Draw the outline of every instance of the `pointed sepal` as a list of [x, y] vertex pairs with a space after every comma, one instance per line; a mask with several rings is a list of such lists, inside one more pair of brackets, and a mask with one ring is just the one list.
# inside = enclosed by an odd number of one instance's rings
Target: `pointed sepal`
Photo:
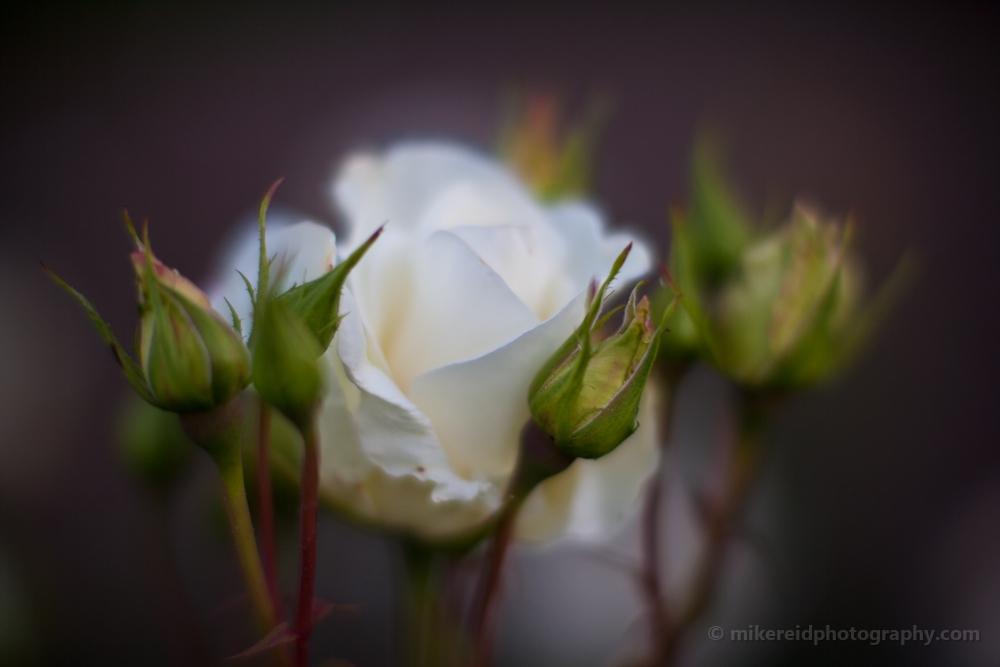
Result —
[[342, 290], [349, 274], [381, 234], [385, 227], [381, 226], [373, 234], [346, 259], [319, 278], [294, 287], [279, 296], [278, 300], [285, 302], [302, 320], [310, 329], [318, 342], [321, 351], [325, 351], [332, 341], [340, 322], [339, 307]]
[[42, 268], [54, 281], [71, 295], [84, 309], [115, 359], [116, 363], [120, 366], [127, 381], [143, 399], [154, 405], [159, 405], [150, 390], [142, 369], [125, 350], [119, 342], [108, 324], [100, 315], [94, 306], [79, 292], [70, 286], [49, 268], [42, 264]]

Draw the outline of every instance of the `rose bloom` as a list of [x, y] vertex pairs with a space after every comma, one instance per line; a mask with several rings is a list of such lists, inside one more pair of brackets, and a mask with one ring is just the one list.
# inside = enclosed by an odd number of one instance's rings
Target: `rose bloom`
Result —
[[[383, 155], [357, 154], [346, 160], [333, 186], [334, 198], [346, 224], [347, 240], [337, 249], [332, 231], [311, 222], [268, 229], [268, 250], [286, 267], [284, 285], [316, 278], [333, 265], [337, 251], [344, 257], [384, 223], [386, 230], [351, 274], [342, 298], [343, 321], [323, 361], [328, 365], [327, 393], [318, 419], [321, 439], [321, 492], [328, 501], [356, 519], [438, 540], [472, 529], [498, 510], [517, 460], [519, 435], [529, 416], [527, 393], [536, 372], [583, 320], [589, 283], [605, 278], [615, 258], [630, 241], [634, 246], [617, 282], [621, 286], [650, 271], [650, 254], [643, 244], [625, 233], [607, 234], [599, 210], [580, 200], [541, 205], [512, 173], [491, 158], [458, 146], [430, 142], [398, 144]], [[580, 460], [536, 489], [523, 506], [517, 529], [518, 538], [539, 541], [566, 535], [595, 540], [608, 535], [633, 506], [658, 457], [652, 386], [646, 389], [638, 430], [609, 455], [597, 460]], [[227, 258], [229, 271], [213, 293], [215, 306], [225, 308], [224, 295], [249, 323], [249, 300], [235, 267], [254, 280], [257, 244], [248, 234]]]

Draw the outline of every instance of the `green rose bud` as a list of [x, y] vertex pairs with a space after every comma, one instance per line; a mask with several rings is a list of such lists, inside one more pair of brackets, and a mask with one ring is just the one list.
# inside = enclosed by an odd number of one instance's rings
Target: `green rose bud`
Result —
[[740, 270], [719, 295], [718, 306], [713, 318], [712, 343], [716, 363], [731, 376], [748, 385], [767, 385], [776, 382], [775, 372], [814, 324], [832, 324], [827, 312], [837, 301], [843, 311], [851, 311], [856, 301], [855, 273], [842, 271], [847, 232], [838, 225], [821, 221], [801, 207], [796, 208], [789, 223], [750, 245], [741, 259]]
[[655, 294], [653, 300], [653, 314], [662, 313], [677, 293], [683, 294], [687, 308], [677, 308], [668, 324], [671, 335], [662, 337], [658, 356], [663, 364], [686, 364], [696, 357], [702, 344], [699, 328], [690, 310], [702, 307], [734, 272], [751, 237], [752, 227], [744, 208], [723, 168], [717, 140], [710, 134], [702, 132], [696, 140], [691, 169], [691, 202], [688, 211], [675, 208], [670, 212], [673, 235], [668, 271], [663, 271], [669, 285]]
[[277, 409], [300, 428], [307, 427], [322, 395], [323, 379], [318, 360], [329, 346], [340, 323], [339, 306], [341, 294], [348, 275], [381, 234], [381, 227], [345, 260], [319, 278], [294, 287], [279, 295], [272, 294], [270, 276], [271, 262], [268, 258], [265, 240], [266, 212], [279, 180], [270, 189], [262, 202], [259, 215], [260, 249], [258, 289], [250, 292], [254, 307], [254, 325], [250, 340], [253, 356], [253, 382], [263, 400]]
[[582, 115], [572, 123], [567, 123], [557, 95], [544, 93], [520, 94], [514, 93], [508, 103], [507, 121], [502, 129], [498, 152], [503, 159], [541, 199], [550, 201], [583, 195], [590, 189], [594, 168], [598, 139], [609, 114], [609, 103], [602, 98], [592, 97]]
[[253, 352], [253, 382], [262, 399], [277, 409], [299, 427], [307, 425], [322, 396], [323, 380], [318, 361], [323, 352], [319, 342], [304, 320], [284, 300], [258, 296], [254, 311]]
[[863, 281], [859, 265], [850, 252], [851, 223], [841, 224], [820, 218], [814, 211], [797, 203], [787, 224], [747, 246], [738, 270], [719, 295], [704, 323], [709, 358], [720, 370], [747, 387], [780, 391], [800, 388], [824, 380], [843, 368], [865, 341], [908, 280], [913, 265], [905, 258], [872, 300], [862, 308]]
[[911, 275], [912, 262], [904, 260], [872, 301], [861, 309], [862, 279], [859, 265], [849, 252], [850, 225], [822, 219], [813, 211], [797, 203], [788, 222], [769, 233], [751, 226], [721, 169], [712, 144], [701, 141], [696, 148], [692, 184], [691, 210], [672, 212], [674, 236], [669, 271], [662, 271], [669, 285], [654, 297], [654, 314], [675, 294], [681, 294], [681, 305], [668, 322], [672, 335], [661, 339], [659, 355], [662, 364], [678, 366], [700, 357], [746, 388], [785, 391], [816, 383], [842, 369], [872, 331]]
[[[635, 290], [629, 298], [621, 328], [610, 337], [595, 344], [590, 340], [606, 319], [597, 321], [607, 287], [620, 268], [630, 249], [630, 245], [617, 259], [608, 278], [596, 293], [583, 323], [537, 374], [529, 391], [529, 407], [535, 422], [554, 442], [557, 449], [575, 457], [594, 459], [609, 453], [635, 431], [641, 395], [655, 358], [659, 340], [665, 329], [663, 324], [654, 328], [650, 315], [650, 305], [645, 297], [638, 301]], [[672, 315], [674, 305], [664, 315], [663, 322]]]
[[131, 255], [139, 282], [140, 334], [140, 362], [156, 404], [163, 409], [181, 413], [202, 411], [225, 403], [245, 389], [250, 377], [250, 355], [239, 334], [211, 307], [205, 294], [177, 272], [168, 268], [155, 258], [150, 250], [147, 236], [142, 248]]
[[240, 336], [210, 305], [204, 293], [188, 280], [155, 258], [149, 246], [148, 232], [141, 242], [126, 214], [126, 222], [139, 248], [131, 257], [138, 281], [141, 323], [138, 334], [139, 362], [135, 362], [124, 350], [107, 324], [85, 298], [50, 271], [50, 275], [85, 308], [130, 382], [142, 398], [158, 408], [177, 413], [201, 412], [227, 403], [248, 384], [250, 376], [250, 355]]

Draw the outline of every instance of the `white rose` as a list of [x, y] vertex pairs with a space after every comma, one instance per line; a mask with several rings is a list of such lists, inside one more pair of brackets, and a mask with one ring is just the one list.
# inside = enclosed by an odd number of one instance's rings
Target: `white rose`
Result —
[[[333, 193], [347, 225], [349, 252], [385, 222], [386, 230], [352, 274], [341, 306], [346, 315], [328, 355], [339, 381], [331, 388], [320, 419], [322, 439], [321, 485], [326, 492], [360, 517], [430, 537], [446, 536], [468, 528], [496, 511], [517, 459], [519, 433], [529, 417], [526, 392], [534, 374], [582, 320], [588, 283], [606, 276], [614, 259], [633, 238], [624, 234], [606, 235], [599, 211], [581, 201], [542, 206], [510, 172], [490, 158], [457, 146], [439, 143], [405, 143], [381, 155], [360, 154], [349, 158], [336, 181]], [[517, 532], [524, 539], [547, 539], [566, 532], [591, 539], [605, 534], [633, 504], [656, 462], [655, 420], [647, 404], [641, 428], [612, 454], [598, 461], [581, 461], [537, 490], [526, 503]], [[650, 269], [650, 252], [636, 241], [620, 281], [635, 280]]]
[[[331, 377], [319, 421], [321, 440], [321, 494], [356, 518], [432, 538], [445, 538], [473, 527], [498, 509], [517, 458], [519, 434], [529, 417], [527, 394], [533, 375], [582, 320], [588, 283], [605, 278], [614, 259], [629, 242], [635, 243], [618, 284], [638, 278], [650, 269], [650, 253], [628, 234], [606, 234], [600, 212], [581, 201], [544, 206], [501, 164], [467, 149], [443, 143], [405, 143], [380, 156], [361, 153], [348, 159], [334, 185], [334, 197], [347, 223], [348, 239], [339, 252], [345, 256], [385, 222], [386, 230], [350, 275], [342, 300], [343, 321], [326, 357]], [[594, 540], [607, 535], [634, 505], [658, 458], [652, 392], [647, 390], [637, 432], [606, 457], [593, 461], [580, 460], [539, 487], [527, 500], [519, 517], [518, 538], [537, 541], [567, 535]], [[287, 283], [318, 277], [332, 265], [334, 236], [327, 228], [307, 222], [280, 228], [269, 224], [268, 249], [289, 266]], [[227, 257], [228, 274], [212, 293], [215, 307], [227, 308], [222, 298], [228, 297], [242, 318], [249, 317], [249, 300], [235, 267], [255, 281], [257, 242], [248, 232]]]

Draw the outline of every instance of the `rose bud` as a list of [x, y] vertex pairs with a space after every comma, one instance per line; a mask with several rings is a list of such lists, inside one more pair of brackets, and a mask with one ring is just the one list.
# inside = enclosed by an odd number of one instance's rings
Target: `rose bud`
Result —
[[741, 270], [720, 295], [712, 336], [712, 346], [716, 363], [728, 374], [747, 385], [781, 389], [790, 389], [816, 382], [829, 374], [839, 366], [855, 323], [861, 285], [858, 267], [847, 255], [851, 226], [821, 220], [811, 211], [797, 204], [788, 223], [747, 248], [741, 261]]
[[262, 399], [277, 409], [300, 428], [308, 424], [322, 397], [323, 380], [318, 361], [323, 352], [318, 340], [303, 318], [285, 300], [259, 294], [254, 311], [255, 322], [251, 343], [253, 354], [253, 382]]
[[810, 385], [834, 375], [856, 353], [909, 279], [913, 263], [905, 259], [868, 305], [861, 309], [862, 282], [859, 265], [849, 251], [851, 225], [822, 219], [814, 211], [797, 203], [788, 222], [768, 232], [751, 224], [724, 174], [712, 144], [702, 140], [696, 149], [692, 177], [692, 204], [689, 210], [672, 212], [674, 236], [669, 271], [663, 273], [670, 286], [654, 297], [654, 313], [675, 293], [681, 293], [681, 304], [668, 324], [673, 335], [662, 338], [658, 354], [661, 365], [683, 365], [699, 356], [747, 389], [784, 391]]
[[675, 366], [690, 363], [697, 355], [702, 342], [699, 331], [690, 311], [701, 308], [733, 273], [750, 238], [752, 229], [749, 217], [722, 167], [718, 143], [712, 135], [702, 132], [696, 140], [691, 168], [691, 202], [687, 211], [675, 206], [671, 211], [672, 240], [668, 272], [663, 272], [667, 284], [653, 296], [653, 314], [662, 313], [677, 293], [682, 295], [684, 307], [677, 308], [668, 324], [671, 335], [662, 337], [658, 357], [661, 366], [665, 364]]
[[[564, 453], [579, 458], [596, 459], [610, 452], [635, 431], [641, 395], [655, 358], [660, 336], [665, 332], [664, 326], [655, 327], [650, 317], [650, 304], [644, 296], [638, 303], [635, 289], [626, 307], [622, 325], [618, 331], [606, 339], [595, 344], [590, 340], [607, 318], [598, 320], [606, 289], [629, 253], [629, 246], [617, 259], [608, 278], [596, 293], [582, 324], [536, 375], [529, 392], [530, 411], [536, 423], [554, 442], [555, 447]], [[673, 314], [673, 305], [664, 314], [663, 323]]]
[[156, 259], [149, 248], [147, 236], [141, 250], [132, 253], [132, 261], [139, 280], [139, 306], [142, 317], [140, 327], [140, 361], [152, 394], [161, 408], [180, 413], [202, 411], [225, 403], [245, 389], [250, 377], [250, 355], [240, 335], [212, 308], [206, 295], [191, 282]]
[[126, 222], [139, 249], [130, 255], [137, 277], [141, 320], [138, 335], [138, 364], [125, 352], [107, 324], [84, 297], [50, 272], [54, 279], [75, 297], [86, 310], [125, 373], [126, 378], [143, 398], [156, 407], [178, 413], [201, 412], [224, 404], [241, 392], [250, 379], [250, 355], [239, 334], [210, 305], [204, 293], [176, 271], [168, 268], [152, 255], [147, 234], [141, 242], [126, 214]]
[[341, 320], [340, 299], [348, 275], [381, 234], [383, 227], [379, 228], [345, 260], [318, 278], [293, 287], [277, 295], [273, 294], [265, 238], [265, 213], [276, 182], [262, 204], [260, 220], [260, 255], [258, 292], [250, 295], [254, 311], [254, 326], [250, 340], [253, 356], [253, 382], [264, 401], [276, 408], [300, 428], [307, 427], [322, 397], [323, 381], [319, 360], [332, 341]]
[[610, 107], [606, 100], [596, 97], [592, 98], [581, 116], [569, 123], [564, 115], [558, 97], [550, 93], [531, 93], [526, 95], [514, 95], [510, 104], [509, 120], [501, 136], [499, 151], [504, 160], [542, 200], [555, 201], [580, 197], [590, 189], [594, 168], [598, 137], [606, 122]]

